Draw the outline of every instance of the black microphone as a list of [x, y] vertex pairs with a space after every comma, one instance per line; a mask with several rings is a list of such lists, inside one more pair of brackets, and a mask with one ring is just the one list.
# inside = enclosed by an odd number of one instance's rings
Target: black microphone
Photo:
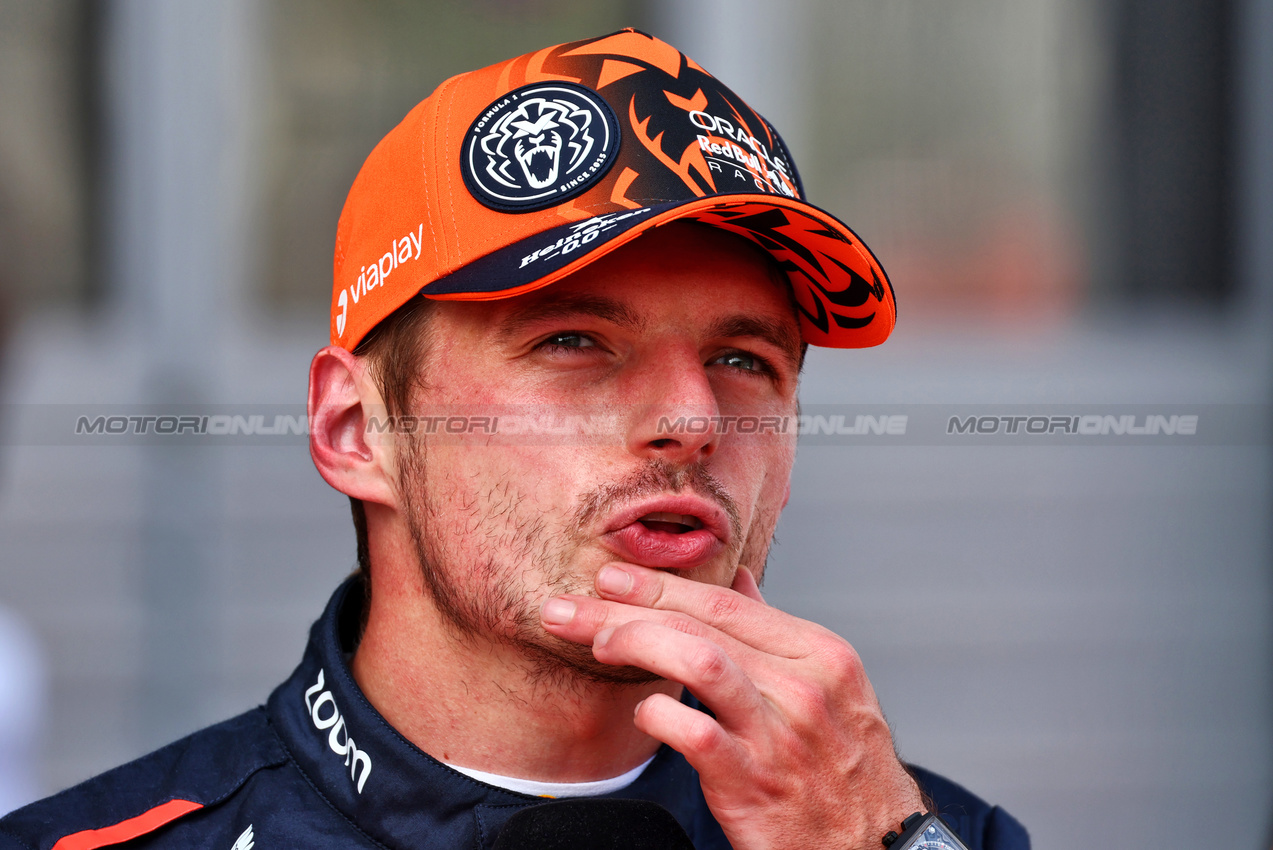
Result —
[[668, 810], [653, 802], [628, 799], [575, 798], [554, 801], [527, 807], [514, 814], [500, 832], [492, 850], [695, 850], [688, 835]]

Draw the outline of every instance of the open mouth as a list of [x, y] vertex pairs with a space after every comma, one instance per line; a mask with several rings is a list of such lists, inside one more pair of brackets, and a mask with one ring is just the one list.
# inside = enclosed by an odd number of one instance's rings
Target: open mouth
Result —
[[523, 168], [524, 173], [528, 181], [533, 188], [544, 188], [554, 183], [557, 178], [557, 163], [558, 147], [539, 143], [527, 149], [523, 143], [519, 143], [516, 155]]
[[655, 568], [686, 569], [700, 566], [720, 554], [725, 548], [730, 537], [728, 517], [717, 505], [696, 495], [681, 494], [651, 499], [614, 514], [603, 537], [606, 546], [619, 557], [629, 562]]
[[638, 522], [650, 530], [673, 534], [682, 534], [701, 529], [704, 523], [696, 517], [691, 515], [664, 512], [652, 512], [639, 518]]
[[623, 560], [657, 569], [687, 570], [703, 565], [726, 550], [732, 535], [729, 518], [721, 505], [699, 495], [682, 492], [643, 500], [611, 514], [601, 539], [608, 549]]

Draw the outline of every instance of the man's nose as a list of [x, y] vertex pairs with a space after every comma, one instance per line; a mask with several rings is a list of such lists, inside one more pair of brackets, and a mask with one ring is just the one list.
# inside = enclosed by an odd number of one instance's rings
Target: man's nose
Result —
[[679, 465], [687, 465], [705, 460], [713, 454], [718, 445], [720, 412], [715, 392], [696, 351], [687, 351], [660, 358], [644, 367], [626, 383], [633, 407], [633, 414], [627, 437], [629, 451], [644, 459], [656, 459]]

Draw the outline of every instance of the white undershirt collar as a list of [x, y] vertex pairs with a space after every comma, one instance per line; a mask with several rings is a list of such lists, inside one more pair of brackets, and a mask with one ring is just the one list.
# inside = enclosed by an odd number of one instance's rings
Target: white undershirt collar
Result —
[[527, 795], [558, 798], [592, 796], [597, 796], [620, 790], [632, 784], [650, 764], [655, 759], [653, 755], [648, 760], [621, 775], [606, 779], [582, 782], [548, 782], [509, 777], [451, 764], [447, 766], [465, 775], [490, 785]]

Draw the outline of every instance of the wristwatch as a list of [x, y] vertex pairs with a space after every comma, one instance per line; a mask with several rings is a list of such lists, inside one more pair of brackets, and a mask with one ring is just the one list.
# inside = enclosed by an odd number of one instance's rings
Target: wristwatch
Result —
[[889, 850], [967, 850], [966, 846], [942, 820], [937, 814], [916, 812], [901, 822], [902, 832], [891, 831], [884, 836], [881, 843]]

